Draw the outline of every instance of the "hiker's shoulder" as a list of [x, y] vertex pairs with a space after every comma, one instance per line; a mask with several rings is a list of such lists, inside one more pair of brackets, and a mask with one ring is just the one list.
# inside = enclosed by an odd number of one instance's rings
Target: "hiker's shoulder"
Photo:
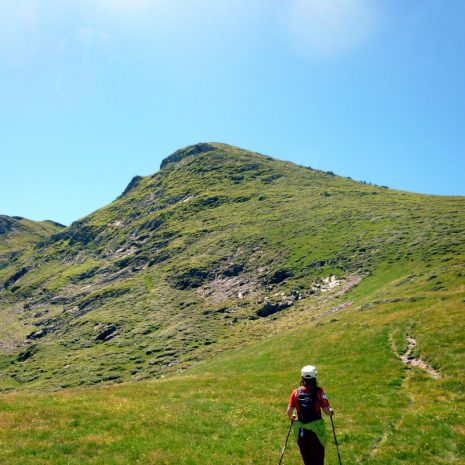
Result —
[[325, 393], [325, 392], [322, 387], [319, 387], [317, 392], [317, 396], [320, 402], [325, 403], [329, 402], [328, 401], [328, 398]]
[[293, 396], [297, 396], [301, 387], [298, 387], [294, 389], [291, 394], [291, 398]]

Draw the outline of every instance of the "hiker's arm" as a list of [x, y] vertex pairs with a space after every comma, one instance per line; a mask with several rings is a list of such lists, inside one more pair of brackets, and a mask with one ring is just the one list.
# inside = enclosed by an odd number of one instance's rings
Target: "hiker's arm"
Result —
[[296, 419], [296, 416], [293, 414], [294, 408], [293, 406], [289, 406], [287, 410], [287, 414], [290, 421], [292, 421]]
[[290, 397], [287, 410], [287, 414], [290, 421], [294, 421], [296, 419], [296, 415], [293, 414], [293, 412], [296, 407], [296, 402], [295, 395], [296, 391], [293, 391]]
[[326, 415], [331, 416], [334, 414], [334, 410], [330, 407], [329, 406], [327, 407], [323, 407], [323, 410]]

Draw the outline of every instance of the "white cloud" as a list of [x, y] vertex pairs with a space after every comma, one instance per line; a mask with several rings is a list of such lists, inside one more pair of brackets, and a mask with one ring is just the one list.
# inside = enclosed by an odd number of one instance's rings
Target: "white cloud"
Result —
[[287, 23], [292, 35], [294, 45], [303, 53], [308, 56], [331, 56], [338, 55], [366, 41], [371, 35], [376, 26], [377, 14], [373, 0], [293, 0], [288, 12]]

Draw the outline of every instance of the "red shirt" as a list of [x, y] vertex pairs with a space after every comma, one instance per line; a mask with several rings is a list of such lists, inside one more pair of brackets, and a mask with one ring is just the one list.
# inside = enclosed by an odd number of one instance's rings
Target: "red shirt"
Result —
[[[317, 394], [317, 398], [314, 404], [315, 412], [321, 419], [321, 408], [329, 407], [328, 399], [325, 394], [322, 388], [318, 386]], [[297, 390], [300, 389], [304, 392], [306, 392], [309, 390], [304, 386], [300, 386], [299, 388], [294, 390], [291, 394], [288, 407], [296, 408], [297, 412], [300, 413], [300, 407], [298, 403], [297, 396]]]

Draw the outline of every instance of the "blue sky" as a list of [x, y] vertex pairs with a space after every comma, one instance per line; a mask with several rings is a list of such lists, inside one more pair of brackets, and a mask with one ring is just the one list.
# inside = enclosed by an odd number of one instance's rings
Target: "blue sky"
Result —
[[67, 224], [114, 200], [135, 174], [148, 175], [158, 170], [161, 160], [179, 147], [203, 141], [220, 141], [353, 178], [408, 191], [446, 195], [465, 195], [465, 2], [450, 0], [187, 0], [0, 0], [0, 213], [38, 219], [52, 219]]

